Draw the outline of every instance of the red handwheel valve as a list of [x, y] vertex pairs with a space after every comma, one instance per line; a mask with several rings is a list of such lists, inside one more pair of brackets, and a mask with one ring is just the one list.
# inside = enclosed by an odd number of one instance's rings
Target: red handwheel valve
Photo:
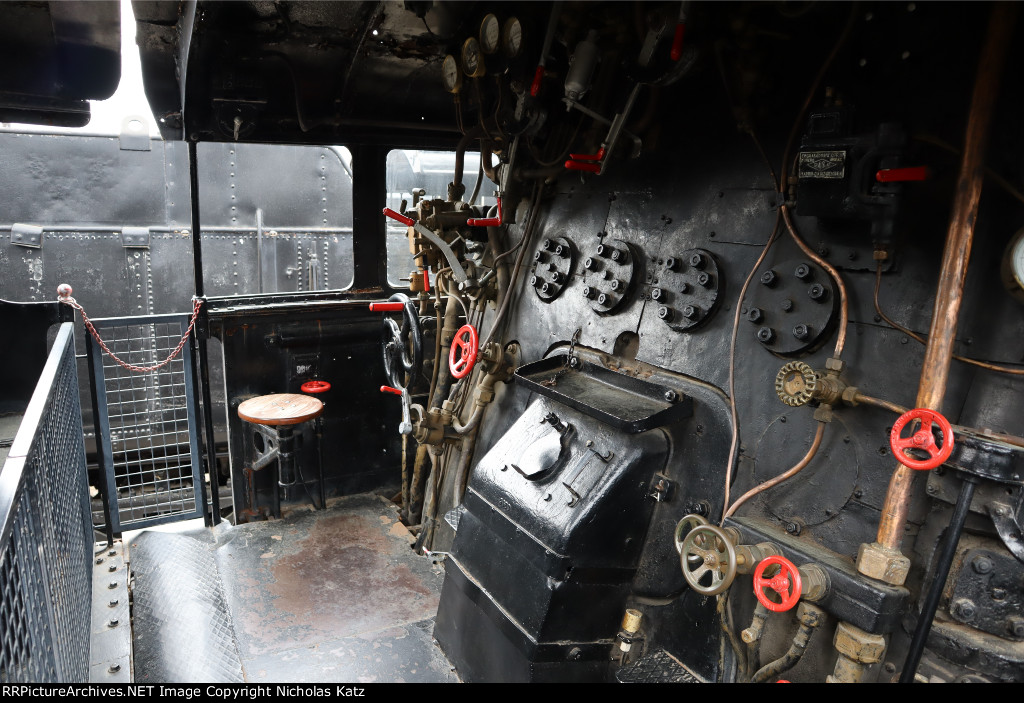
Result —
[[452, 376], [458, 380], [466, 376], [472, 371], [477, 356], [479, 343], [477, 331], [472, 325], [466, 324], [458, 330], [452, 342], [449, 358], [449, 366]]
[[311, 380], [301, 384], [300, 388], [304, 393], [316, 394], [323, 393], [330, 390], [331, 386], [329, 382], [317, 380]]
[[[954, 447], [954, 437], [951, 425], [940, 413], [926, 408], [917, 408], [909, 411], [900, 416], [893, 426], [890, 435], [890, 446], [898, 461], [905, 466], [917, 470], [928, 470], [936, 468], [949, 458]], [[902, 437], [901, 432], [914, 419], [920, 420], [920, 427], [909, 437]], [[942, 447], [937, 446], [932, 430], [932, 422], [938, 424], [943, 436]], [[908, 449], [921, 449], [930, 456], [926, 459], [916, 459], [906, 453]]]
[[[802, 580], [798, 568], [790, 561], [782, 557], [773, 555], [762, 560], [755, 569], [753, 577], [754, 593], [758, 601], [767, 609], [774, 612], [786, 612], [796, 605], [802, 595]], [[781, 568], [776, 575], [770, 578], [763, 576], [766, 568], [775, 564]], [[781, 602], [777, 603], [769, 599], [765, 589], [770, 589], [779, 595]]]

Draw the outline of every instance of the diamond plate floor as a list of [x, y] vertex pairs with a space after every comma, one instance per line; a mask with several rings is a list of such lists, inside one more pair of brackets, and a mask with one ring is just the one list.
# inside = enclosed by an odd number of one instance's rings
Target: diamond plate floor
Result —
[[396, 507], [377, 495], [355, 495], [330, 501], [326, 511], [298, 510], [282, 520], [246, 524], [218, 531], [216, 539], [207, 529], [182, 534], [142, 533], [131, 545], [136, 601], [135, 668], [137, 681], [362, 682], [453, 682], [459, 680], [431, 637], [443, 576], [442, 567], [415, 555], [411, 548], [412, 537], [399, 521]]

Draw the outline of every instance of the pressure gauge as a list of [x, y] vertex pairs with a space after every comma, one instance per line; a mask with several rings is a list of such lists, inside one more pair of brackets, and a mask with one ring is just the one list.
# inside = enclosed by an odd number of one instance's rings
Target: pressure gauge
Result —
[[476, 78], [484, 75], [485, 71], [485, 67], [480, 45], [476, 38], [470, 37], [464, 43], [462, 49], [462, 67], [465, 75], [472, 78]]
[[523, 35], [521, 22], [515, 17], [511, 17], [505, 22], [502, 33], [502, 49], [509, 58], [517, 58], [523, 49]]
[[498, 18], [493, 14], [489, 14], [484, 17], [481, 25], [479, 35], [479, 43], [484, 54], [493, 54], [498, 51], [501, 37], [501, 27]]
[[1024, 229], [1020, 229], [1012, 239], [1004, 255], [1002, 267], [1002, 277], [1004, 285], [1018, 300], [1024, 301]]
[[462, 83], [462, 73], [455, 57], [451, 55], [447, 55], [444, 59], [442, 65], [442, 76], [445, 89], [449, 92], [455, 94], [460, 91]]

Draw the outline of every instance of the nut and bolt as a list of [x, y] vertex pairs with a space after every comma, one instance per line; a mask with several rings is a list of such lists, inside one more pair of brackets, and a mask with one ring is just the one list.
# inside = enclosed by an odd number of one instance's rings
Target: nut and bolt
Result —
[[658, 315], [660, 319], [667, 321], [671, 321], [673, 316], [673, 310], [665, 306], [661, 306], [658, 310]]
[[626, 255], [624, 251], [616, 249], [612, 249], [610, 256], [611, 260], [617, 262], [621, 263], [625, 263], [626, 259]]
[[1009, 633], [1015, 638], [1024, 638], [1024, 617], [1014, 615], [1008, 618], [1007, 624]]
[[685, 282], [681, 282], [680, 285], [679, 292], [683, 294], [687, 294], [689, 291], [689, 285]]
[[664, 399], [668, 402], [674, 402], [678, 399], [678, 394], [673, 390], [670, 389], [665, 391], [664, 395]]
[[801, 525], [795, 522], [788, 522], [785, 528], [787, 533], [795, 535], [799, 535], [801, 531]]
[[591, 257], [587, 257], [584, 262], [584, 268], [588, 270], [595, 270], [598, 265], [596, 260]]
[[613, 291], [619, 291], [623, 286], [622, 282], [616, 279], [610, 282], [610, 289]]
[[982, 555], [977, 555], [972, 559], [971, 564], [974, 570], [979, 574], [986, 574], [991, 572], [993, 568], [993, 565], [990, 559]]
[[108, 556], [115, 556], [117, 552], [113, 549], [112, 549], [108, 551]]
[[546, 251], [550, 251], [555, 244], [549, 239], [544, 239], [541, 244], [542, 248]]
[[539, 280], [537, 276], [533, 275], [529, 280], [530, 285], [532, 286], [536, 286]]
[[990, 594], [992, 599], [997, 601], [1001, 601], [1005, 599], [1008, 593], [1006, 589], [1000, 587], [996, 587], [991, 590]]
[[656, 301], [661, 299], [663, 295], [662, 289], [658, 288], [653, 288], [651, 291], [651, 299]]
[[577, 661], [581, 660], [583, 655], [582, 650], [578, 647], [573, 647], [568, 654], [568, 658], [573, 661]]
[[666, 269], [670, 271], [674, 271], [677, 269], [679, 262], [673, 257], [669, 257], [665, 259], [664, 265]]
[[760, 278], [760, 282], [764, 285], [769, 287], [773, 286], [776, 282], [777, 276], [775, 272], [770, 270], [762, 274]]
[[538, 251], [534, 253], [533, 258], [535, 261], [540, 261], [543, 255], [541, 251]]
[[756, 334], [759, 341], [765, 344], [769, 344], [773, 342], [775, 337], [775, 333], [773, 329], [769, 327], [761, 327]]
[[696, 319], [699, 315], [699, 308], [691, 305], [687, 305], [682, 308], [682, 313], [684, 317], [690, 320]]
[[112, 663], [108, 668], [108, 673], [114, 674], [119, 672], [121, 668], [120, 664]]
[[102, 557], [98, 557], [97, 559], [96, 557], [95, 564], [97, 564], [98, 565], [103, 563], [104, 559]]
[[762, 321], [763, 317], [763, 312], [760, 308], [754, 307], [749, 310], [747, 314], [747, 318], [750, 322], [754, 323], [758, 323]]
[[540, 289], [542, 293], [547, 293], [551, 292], [552, 288], [550, 284], [546, 282], [541, 285]]
[[562, 283], [564, 280], [564, 276], [560, 271], [555, 271], [552, 275], [551, 280], [555, 283]]
[[592, 289], [588, 286], [584, 286], [582, 290], [583, 297], [590, 299], [594, 297], [594, 293]]
[[699, 285], [706, 288], [711, 286], [711, 277], [707, 272], [702, 272], [698, 274], [696, 279]]
[[689, 264], [695, 268], [702, 269], [706, 264], [705, 257], [698, 252], [694, 252], [689, 258]]
[[560, 244], [555, 247], [554, 251], [557, 256], [564, 258], [568, 256], [568, 251], [566, 246]]
[[117, 565], [113, 564], [112, 564], [108, 566], [108, 570], [109, 572], [113, 572], [117, 571]]
[[794, 326], [792, 333], [797, 340], [804, 341], [809, 337], [810, 331], [809, 327], [803, 323], [798, 325]]
[[788, 312], [792, 311], [793, 307], [793, 301], [789, 298], [782, 300], [781, 307], [783, 311]]
[[117, 588], [118, 586], [118, 582], [116, 581], [112, 581], [108, 583], [108, 589], [112, 590]]
[[600, 294], [599, 294], [597, 298], [597, 302], [601, 305], [605, 305], [608, 301], [606, 294], [602, 293]]
[[808, 296], [813, 300], [818, 301], [824, 298], [825, 290], [823, 286], [816, 283], [811, 285], [808, 289]]
[[976, 606], [970, 599], [964, 598], [959, 598], [953, 602], [950, 611], [952, 616], [962, 622], [970, 621], [974, 616], [976, 612]]
[[811, 276], [811, 270], [808, 264], [804, 263], [800, 263], [794, 271], [794, 275], [801, 280], [805, 280]]
[[119, 600], [117, 599], [111, 599], [108, 603], [108, 607], [112, 607], [111, 608], [115, 607], [119, 604]]
[[108, 627], [113, 628], [117, 627], [119, 624], [119, 620], [115, 618], [113, 618], [108, 621]]
[[596, 254], [600, 257], [606, 257], [611, 254], [612, 248], [603, 244], [599, 244], [596, 248]]

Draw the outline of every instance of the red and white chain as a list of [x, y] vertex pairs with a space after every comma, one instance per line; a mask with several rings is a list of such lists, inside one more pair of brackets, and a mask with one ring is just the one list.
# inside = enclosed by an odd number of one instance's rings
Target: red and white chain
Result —
[[81, 314], [85, 326], [105, 353], [115, 360], [120, 366], [131, 372], [144, 373], [157, 370], [168, 364], [180, 353], [193, 330], [203, 301], [198, 298], [194, 298], [194, 307], [192, 316], [188, 327], [175, 348], [165, 360], [153, 366], [138, 366], [127, 363], [110, 350], [102, 339], [81, 305], [71, 296], [72, 290], [68, 284], [62, 284], [58, 289], [58, 301], [78, 310]]

